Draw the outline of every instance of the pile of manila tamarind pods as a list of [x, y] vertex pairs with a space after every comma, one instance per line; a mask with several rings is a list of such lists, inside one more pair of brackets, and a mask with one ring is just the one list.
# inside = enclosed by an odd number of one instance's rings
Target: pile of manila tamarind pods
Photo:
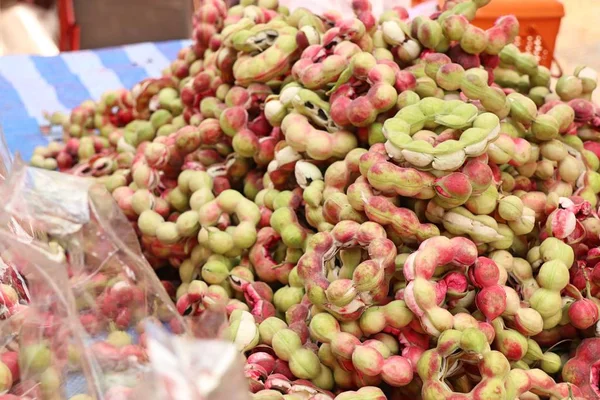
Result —
[[476, 12], [490, 0], [452, 0], [432, 16], [410, 19], [401, 6], [374, 17], [368, 0], [353, 0], [354, 18], [343, 18], [334, 11], [319, 16], [302, 7], [291, 12], [274, 0], [246, 0], [228, 9], [222, 0], [206, 0], [194, 15], [194, 44], [182, 50], [160, 78], [145, 79], [130, 90], [109, 91], [98, 101], [85, 101], [68, 115], [50, 115], [51, 123], [64, 126], [64, 141], [36, 150], [30, 165], [96, 179], [104, 184], [137, 231], [146, 258], [171, 290], [178, 311], [188, 319], [225, 304], [230, 320], [225, 334], [246, 357], [245, 372], [254, 400], [513, 399], [600, 399], [597, 355], [600, 351], [600, 339], [595, 339], [600, 305], [600, 222], [598, 215], [600, 184], [600, 109], [589, 100], [597, 84], [596, 72], [584, 66], [551, 85], [551, 72], [513, 44], [520, 27], [514, 15], [502, 16], [486, 31], [471, 24]]

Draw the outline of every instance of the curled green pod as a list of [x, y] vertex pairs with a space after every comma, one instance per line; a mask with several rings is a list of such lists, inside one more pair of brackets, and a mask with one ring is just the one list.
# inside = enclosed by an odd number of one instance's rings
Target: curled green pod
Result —
[[289, 207], [283, 207], [275, 210], [271, 216], [270, 224], [280, 234], [285, 245], [291, 248], [303, 248], [307, 235], [307, 231], [301, 226], [293, 209]]
[[[231, 252], [238, 253], [244, 249], [248, 249], [255, 243], [257, 234], [256, 227], [261, 218], [258, 206], [253, 202], [243, 197], [242, 193], [232, 190], [225, 190], [218, 195], [215, 199], [210, 201], [203, 205], [198, 209], [199, 221], [202, 228], [198, 235], [198, 239], [199, 243], [208, 245], [211, 250], [219, 254], [227, 254]], [[223, 213], [235, 215], [239, 223], [235, 226], [230, 226], [225, 231], [219, 230], [216, 226], [220, 218]]]
[[[414, 104], [401, 109], [394, 118], [387, 120], [383, 125], [383, 133], [387, 136], [386, 148], [392, 157], [397, 161], [406, 161], [418, 168], [427, 168], [431, 166], [439, 170], [454, 170], [461, 166], [467, 157], [480, 155], [486, 150], [488, 143], [494, 140], [499, 133], [500, 123], [498, 117], [490, 113], [479, 114], [475, 106], [456, 100], [442, 100], [434, 98], [425, 98]], [[457, 140], [446, 140], [435, 146], [430, 141], [417, 138], [414, 134], [426, 127], [445, 127], [458, 130], [464, 130]]]
[[543, 114], [537, 116], [533, 122], [531, 127], [531, 131], [535, 138], [542, 141], [551, 140], [557, 138], [559, 134], [559, 129], [560, 127], [558, 122], [554, 116], [547, 114]]
[[510, 114], [512, 119], [519, 123], [529, 126], [535, 119], [537, 115], [537, 108], [536, 104], [532, 100], [525, 96], [521, 94], [517, 93], [512, 93], [507, 96], [507, 98], [509, 101], [511, 109]]

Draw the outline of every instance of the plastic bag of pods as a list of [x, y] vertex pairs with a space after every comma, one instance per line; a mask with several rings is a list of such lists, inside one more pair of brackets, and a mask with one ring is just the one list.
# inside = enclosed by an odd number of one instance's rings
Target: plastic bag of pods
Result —
[[[29, 292], [24, 278], [20, 271], [10, 262], [3, 259], [0, 255], [0, 346], [6, 346], [13, 342], [18, 333], [19, 327], [22, 319], [17, 315], [24, 310], [29, 302]], [[13, 158], [8, 148], [5, 137], [0, 126], [0, 184], [3, 183], [10, 172], [13, 164]], [[31, 237], [31, 231], [28, 232], [26, 228], [22, 227], [15, 219], [9, 219], [3, 227], [15, 234], [25, 238]]]
[[[63, 256], [43, 242], [25, 240], [4, 229], [0, 229], [0, 255], [3, 261], [19, 270], [23, 279], [27, 282], [31, 302], [0, 324], [2, 341], [0, 345], [0, 393], [3, 399], [53, 399], [66, 398], [63, 394], [69, 371], [69, 364], [74, 355], [78, 354], [77, 360], [85, 360], [85, 356], [75, 351], [75, 349], [84, 349], [83, 342], [85, 335], [77, 319], [73, 319], [75, 303], [71, 291], [63, 289], [69, 285]], [[90, 364], [82, 362], [88, 373]]]
[[[79, 394], [78, 400], [90, 398], [106, 399], [127, 398], [149, 367], [145, 341], [145, 326], [152, 323], [163, 326], [174, 334], [184, 334], [190, 331], [177, 311], [169, 295], [142, 254], [134, 230], [104, 187], [86, 179], [32, 168], [17, 162], [1, 190], [5, 200], [0, 223], [15, 218], [45, 234], [37, 238], [19, 239], [31, 246], [45, 246], [57, 257], [63, 259], [63, 274], [46, 274], [46, 286], [71, 297], [73, 306], [65, 305], [63, 313], [69, 324], [57, 323], [56, 312], [50, 308], [40, 324], [49, 324], [55, 328], [49, 330], [47, 341], [73, 342], [73, 349], [69, 351], [63, 346], [65, 360], [48, 379], [41, 368], [26, 368], [21, 370], [21, 380], [40, 383], [46, 379], [60, 381], [61, 390], [49, 397], [38, 393], [33, 398], [47, 399], [70, 398]], [[21, 254], [25, 261], [43, 265], [43, 261], [29, 260], [28, 251]], [[70, 362], [71, 356], [81, 359], [85, 355], [80, 362]], [[29, 337], [21, 332], [19, 342]], [[26, 315], [25, 327], [29, 324], [30, 316]]]

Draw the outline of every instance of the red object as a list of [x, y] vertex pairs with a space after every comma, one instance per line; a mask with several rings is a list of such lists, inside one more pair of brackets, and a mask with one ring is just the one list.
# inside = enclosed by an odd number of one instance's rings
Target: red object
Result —
[[60, 29], [59, 44], [59, 51], [70, 51], [79, 50], [80, 46], [80, 29], [75, 20], [74, 8], [72, 0], [57, 0], [57, 9], [59, 20]]

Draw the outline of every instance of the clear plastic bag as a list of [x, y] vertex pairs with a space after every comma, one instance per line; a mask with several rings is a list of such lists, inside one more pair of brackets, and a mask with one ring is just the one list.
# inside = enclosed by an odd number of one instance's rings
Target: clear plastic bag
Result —
[[[200, 340], [187, 337], [175, 336], [163, 329], [154, 325], [147, 328], [148, 349], [151, 369], [146, 378], [138, 387], [134, 393], [133, 398], [151, 400], [243, 400], [250, 399], [249, 391], [243, 368], [243, 358], [232, 343], [215, 339], [206, 339]], [[209, 318], [204, 321], [209, 322]]]
[[7, 261], [0, 257], [0, 321], [6, 321], [14, 316], [23, 310], [29, 302], [30, 296], [26, 282], [23, 276], [11, 262]]
[[[11, 372], [10, 380], [6, 382], [6, 375], [1, 380], [3, 384], [0, 393], [7, 391], [24, 399], [43, 399], [50, 398], [49, 393], [54, 391], [58, 396], [67, 379], [67, 369], [63, 367], [68, 363], [69, 350], [76, 348], [83, 349], [83, 339], [85, 335], [78, 321], [73, 319], [75, 304], [71, 291], [63, 289], [69, 285], [63, 258], [41, 242], [24, 240], [6, 230], [0, 230], [0, 255], [4, 261], [18, 267], [27, 283], [32, 301], [28, 306], [5, 322], [4, 327], [10, 326], [11, 333], [4, 329], [2, 333], [3, 342], [0, 348], [0, 359]], [[90, 363], [81, 363], [86, 369], [86, 373], [90, 374]]]
[[[74, 345], [75, 353], [86, 355], [81, 363], [65, 363], [68, 373], [62, 395], [56, 398], [69, 398], [77, 394], [86, 394], [99, 399], [127, 398], [148, 369], [144, 330], [148, 323], [162, 325], [178, 335], [189, 331], [163, 286], [143, 256], [134, 230], [104, 187], [84, 178], [36, 169], [17, 162], [1, 190], [4, 200], [4, 222], [14, 217], [31, 226], [33, 230], [45, 233], [44, 238], [57, 257], [64, 259], [67, 282], [52, 282], [66, 292], [71, 293], [74, 305], [69, 315], [71, 322], [61, 336], [81, 345]], [[23, 379], [40, 382], [43, 378], [37, 370], [25, 370], [20, 372]], [[39, 240], [30, 239], [30, 244], [35, 245]]]
[[1, 126], [0, 128], [0, 180], [3, 182], [8, 175], [12, 167], [13, 159], [7, 144], [6, 139], [4, 135]]
[[[5, 260], [0, 256], [0, 346], [5, 347], [15, 338], [18, 332], [22, 319], [17, 315], [25, 310], [29, 302], [30, 296], [26, 281], [19, 270], [12, 263]], [[8, 148], [5, 137], [0, 126], [0, 184], [3, 183], [10, 172], [13, 164], [13, 158]], [[6, 223], [5, 228], [16, 235], [26, 238], [32, 238], [31, 232], [21, 226], [16, 220], [11, 218]]]
[[[4, 183], [10, 173], [15, 162], [18, 163], [23, 163], [21, 156], [18, 153], [14, 158], [9, 149], [1, 127], [0, 128], [0, 184]], [[32, 238], [35, 234], [31, 227], [24, 224], [21, 224], [18, 218], [13, 218], [6, 222], [8, 229], [15, 234], [25, 237]]]

